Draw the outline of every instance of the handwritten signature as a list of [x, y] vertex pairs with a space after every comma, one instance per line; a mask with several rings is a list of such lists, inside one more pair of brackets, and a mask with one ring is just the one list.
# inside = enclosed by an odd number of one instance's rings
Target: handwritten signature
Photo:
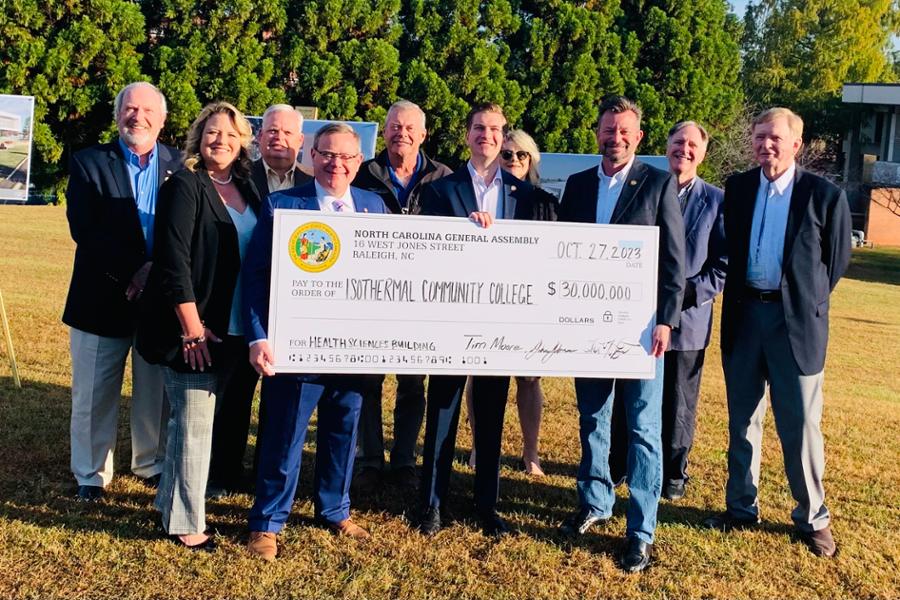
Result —
[[626, 341], [611, 339], [613, 340], [591, 340], [590, 345], [586, 352], [593, 354], [605, 354], [609, 359], [614, 360], [624, 355], [637, 348], [641, 348], [640, 344], [625, 342]]
[[568, 348], [563, 346], [558, 342], [556, 342], [550, 347], [545, 346], [544, 341], [540, 340], [529, 350], [525, 354], [525, 359], [529, 360], [539, 355], [541, 364], [549, 361], [552, 356], [560, 354], [571, 354], [579, 351], [575, 348]]

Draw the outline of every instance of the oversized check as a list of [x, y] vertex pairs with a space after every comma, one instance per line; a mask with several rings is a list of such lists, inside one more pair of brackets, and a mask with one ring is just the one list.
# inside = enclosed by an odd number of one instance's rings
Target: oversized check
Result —
[[463, 218], [328, 213], [296, 210], [275, 210], [268, 338], [274, 354], [277, 373], [405, 373], [653, 378], [655, 360], [648, 355], [655, 321], [658, 229], [654, 227], [533, 222], [500, 220], [485, 229]]

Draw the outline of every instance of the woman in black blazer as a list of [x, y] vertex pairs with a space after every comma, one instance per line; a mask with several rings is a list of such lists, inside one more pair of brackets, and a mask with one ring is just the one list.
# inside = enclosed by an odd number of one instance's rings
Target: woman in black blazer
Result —
[[156, 256], [143, 297], [141, 320], [138, 327], [138, 349], [147, 361], [164, 365], [166, 392], [170, 407], [166, 460], [155, 502], [162, 515], [162, 525], [173, 541], [195, 550], [213, 550], [214, 544], [205, 527], [205, 500], [217, 399], [227, 395], [226, 388], [241, 387], [248, 407], [257, 378], [240, 375], [249, 368], [247, 345], [242, 336], [239, 276], [243, 252], [255, 225], [260, 198], [249, 178], [249, 145], [253, 134], [245, 117], [231, 104], [220, 102], [207, 105], [189, 128], [185, 150], [185, 168], [167, 180], [160, 189], [156, 211], [155, 242]]

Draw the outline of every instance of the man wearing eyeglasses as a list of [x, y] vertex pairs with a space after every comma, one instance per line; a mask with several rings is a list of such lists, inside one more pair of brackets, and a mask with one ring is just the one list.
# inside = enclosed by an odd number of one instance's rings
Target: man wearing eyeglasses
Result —
[[[392, 213], [416, 214], [420, 212], [419, 194], [425, 185], [452, 173], [449, 167], [426, 156], [420, 148], [427, 135], [425, 114], [419, 106], [407, 100], [399, 100], [388, 109], [383, 131], [386, 148], [375, 158], [363, 163], [353, 183], [357, 187], [377, 193]], [[394, 441], [390, 456], [390, 477], [399, 487], [414, 492], [418, 483], [415, 467], [415, 449], [425, 410], [425, 376], [415, 374], [397, 375], [397, 387], [394, 414]], [[383, 376], [379, 376], [373, 387], [364, 399], [359, 424], [360, 451], [356, 461], [359, 470], [354, 479], [354, 491], [366, 494], [373, 492], [379, 485], [384, 465], [384, 445], [382, 421], [382, 388]]]
[[[466, 142], [470, 152], [470, 160], [460, 170], [425, 187], [422, 192], [422, 215], [468, 217], [483, 227], [489, 227], [495, 219], [533, 220], [535, 216], [534, 187], [500, 169], [498, 158], [508, 124], [502, 108], [494, 103], [474, 106], [468, 115]], [[422, 481], [421, 485], [422, 517], [419, 529], [424, 535], [434, 535], [441, 527], [441, 511], [446, 500], [452, 466], [460, 407], [466, 376], [431, 376], [427, 399]], [[474, 445], [478, 456], [474, 484], [474, 497], [477, 516], [486, 535], [500, 536], [509, 532], [509, 527], [496, 511], [499, 488], [499, 472], [502, 429], [510, 378], [477, 376], [473, 378]]]
[[334, 533], [358, 539], [368, 538], [370, 534], [350, 520], [349, 490], [356, 446], [356, 429], [364, 390], [371, 386], [371, 376], [345, 375], [277, 375], [273, 367], [274, 354], [267, 340], [269, 281], [274, 212], [275, 208], [314, 210], [326, 212], [388, 212], [382, 200], [375, 194], [349, 186], [362, 162], [359, 137], [348, 124], [334, 123], [321, 128], [315, 136], [312, 153], [314, 181], [291, 189], [271, 194], [266, 201], [249, 246], [242, 273], [246, 335], [250, 343], [250, 363], [263, 378], [262, 399], [267, 407], [262, 421], [255, 501], [249, 516], [249, 551], [270, 562], [277, 556], [277, 535], [283, 528], [289, 515], [297, 486], [304, 441], [312, 411], [318, 409], [316, 482], [314, 488], [315, 519]]

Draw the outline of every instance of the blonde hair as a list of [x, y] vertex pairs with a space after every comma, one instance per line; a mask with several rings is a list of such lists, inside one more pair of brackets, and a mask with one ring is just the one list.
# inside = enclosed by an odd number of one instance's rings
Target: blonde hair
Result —
[[184, 166], [191, 171], [196, 171], [198, 166], [205, 169], [205, 166], [200, 151], [201, 138], [206, 124], [211, 117], [217, 114], [226, 114], [239, 135], [241, 147], [239, 154], [232, 167], [236, 175], [243, 178], [249, 177], [251, 160], [249, 150], [252, 139], [252, 129], [248, 121], [238, 109], [228, 102], [220, 101], [206, 105], [191, 125], [188, 132], [185, 144], [185, 157]]
[[758, 114], [752, 121], [752, 128], [755, 128], [758, 124], [771, 122], [778, 118], [782, 117], [786, 118], [790, 131], [798, 138], [802, 138], [804, 124], [802, 118], [791, 110], [784, 107], [772, 107]]
[[538, 167], [541, 157], [537, 144], [531, 136], [523, 130], [517, 129], [507, 131], [504, 140], [515, 144], [528, 153], [530, 158], [528, 171], [526, 176], [526, 180], [533, 185], [538, 185], [540, 181], [539, 171]]

